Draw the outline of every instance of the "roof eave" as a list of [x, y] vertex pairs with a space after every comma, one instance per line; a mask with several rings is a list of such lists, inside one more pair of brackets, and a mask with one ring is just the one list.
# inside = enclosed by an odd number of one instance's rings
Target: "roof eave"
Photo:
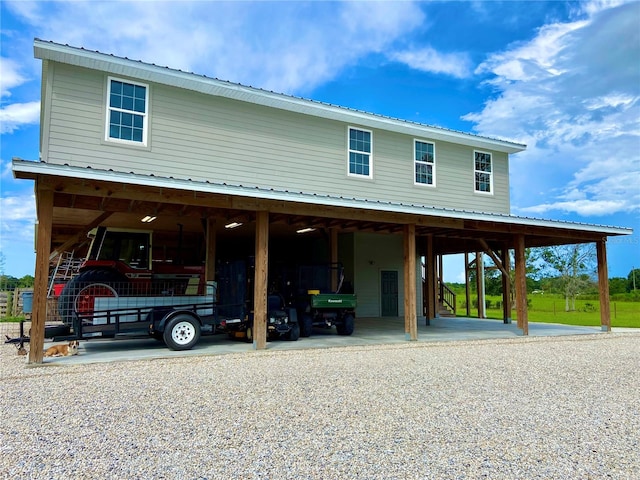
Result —
[[144, 175], [51, 164], [14, 158], [12, 162], [12, 169], [15, 177], [22, 179], [34, 179], [39, 175], [47, 175], [145, 186], [202, 192], [212, 194], [234, 195], [267, 200], [296, 202], [314, 205], [362, 209], [384, 212], [488, 222], [579, 231], [587, 231], [608, 236], [633, 234], [633, 230], [628, 228], [557, 221], [508, 215], [430, 207], [421, 205], [371, 201], [363, 199], [340, 197], [301, 192], [293, 192], [238, 185], [233, 185]]

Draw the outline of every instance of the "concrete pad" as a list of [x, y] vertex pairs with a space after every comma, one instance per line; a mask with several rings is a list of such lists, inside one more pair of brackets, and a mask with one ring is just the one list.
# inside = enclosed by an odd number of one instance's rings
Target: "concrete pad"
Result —
[[[78, 356], [45, 358], [45, 364], [70, 365], [183, 357], [198, 355], [216, 355], [233, 353], [248, 354], [255, 351], [252, 344], [220, 334], [202, 337], [198, 344], [190, 351], [171, 351], [161, 342], [148, 338], [120, 339], [94, 339], [81, 341], [80, 352]], [[341, 336], [336, 333], [335, 328], [325, 329], [314, 328], [313, 336], [293, 342], [282, 340], [268, 342], [266, 351], [275, 351], [408, 343], [404, 328], [404, 319], [399, 317], [357, 318], [355, 332], [350, 336]], [[433, 319], [427, 327], [424, 318], [418, 321], [418, 341], [423, 343], [515, 338], [524, 336], [515, 323], [506, 324], [499, 320], [494, 320], [458, 317]], [[593, 334], [605, 334], [600, 326], [590, 327], [540, 323], [529, 323], [529, 337], [540, 337]], [[45, 349], [52, 344], [46, 342]]]

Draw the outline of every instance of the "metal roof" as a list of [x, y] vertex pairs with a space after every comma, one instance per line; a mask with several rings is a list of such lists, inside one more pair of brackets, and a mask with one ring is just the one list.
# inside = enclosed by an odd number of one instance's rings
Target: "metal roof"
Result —
[[409, 121], [273, 92], [192, 73], [81, 48], [35, 39], [34, 44], [34, 54], [36, 58], [58, 62], [101, 71], [111, 74], [124, 76], [144, 81], [162, 84], [212, 95], [322, 118], [361, 125], [367, 127], [389, 131], [502, 152], [510, 154], [520, 152], [526, 149], [526, 145], [505, 140], [490, 138]]
[[515, 216], [511, 215], [433, 207], [425, 205], [375, 201], [360, 198], [345, 196], [320, 195], [313, 193], [297, 191], [270, 189], [257, 187], [205, 181], [196, 181], [189, 179], [179, 179], [120, 172], [108, 170], [45, 163], [14, 158], [12, 164], [15, 177], [28, 178], [28, 175], [48, 175], [153, 187], [192, 191], [214, 194], [241, 196], [259, 199], [302, 203], [312, 205], [330, 206], [415, 215], [499, 223], [530, 227], [539, 227], [591, 232], [606, 235], [625, 235], [632, 234], [633, 230], [628, 228]]

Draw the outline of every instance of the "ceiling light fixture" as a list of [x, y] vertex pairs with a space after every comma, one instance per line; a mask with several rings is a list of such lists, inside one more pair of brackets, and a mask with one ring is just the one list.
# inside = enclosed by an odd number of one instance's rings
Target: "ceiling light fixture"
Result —
[[316, 228], [309, 227], [301, 229], [300, 229], [295, 232], [299, 234], [308, 233], [316, 230], [314, 229]]
[[150, 223], [154, 221], [157, 217], [155, 216], [150, 216], [148, 215], [141, 219], [141, 222], [146, 223]]
[[232, 222], [226, 225], [225, 226], [226, 229], [231, 229], [236, 228], [244, 224], [240, 222]]

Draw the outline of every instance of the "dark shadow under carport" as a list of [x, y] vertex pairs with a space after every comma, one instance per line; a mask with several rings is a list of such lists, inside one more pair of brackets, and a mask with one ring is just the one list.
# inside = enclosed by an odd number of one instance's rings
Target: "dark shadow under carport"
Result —
[[[431, 320], [430, 325], [425, 325], [424, 318], [418, 321], [418, 342], [407, 341], [404, 331], [404, 319], [400, 317], [384, 317], [380, 318], [357, 318], [355, 333], [350, 336], [339, 336], [334, 329], [314, 329], [313, 336], [293, 342], [282, 340], [268, 342], [266, 352], [277, 351], [355, 346], [423, 343], [515, 338], [522, 337], [522, 332], [517, 327], [515, 323], [505, 324], [500, 320], [468, 318], [440, 318]], [[120, 339], [94, 339], [81, 342], [79, 356], [45, 358], [45, 364], [53, 364], [64, 365], [182, 357], [198, 355], [215, 355], [233, 353], [256, 353], [252, 344], [220, 334], [201, 338], [200, 342], [190, 351], [171, 351], [161, 342], [148, 338]], [[557, 324], [529, 323], [529, 337], [546, 337], [603, 333], [600, 327], [571, 326]], [[51, 344], [46, 342], [45, 349]]]

